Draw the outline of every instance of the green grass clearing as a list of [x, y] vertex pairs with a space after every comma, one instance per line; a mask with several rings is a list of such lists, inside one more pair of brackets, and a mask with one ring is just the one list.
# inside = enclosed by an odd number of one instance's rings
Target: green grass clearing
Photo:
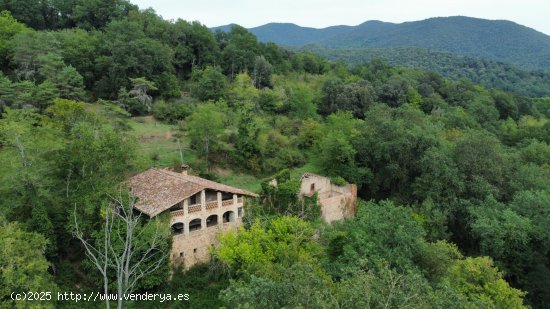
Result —
[[[182, 135], [175, 126], [158, 121], [152, 117], [135, 117], [128, 119], [128, 124], [132, 129], [128, 132], [138, 140], [139, 169], [146, 169], [152, 167], [173, 167], [175, 163], [181, 162], [180, 153], [180, 147], [178, 144], [178, 135]], [[240, 188], [257, 193], [261, 192], [261, 182], [266, 179], [259, 178], [253, 175], [245, 174], [233, 170], [218, 168], [214, 168], [214, 172], [218, 177], [220, 182], [232, 186]], [[197, 160], [198, 158], [194, 151], [190, 149], [188, 140], [184, 136], [179, 138], [181, 144], [183, 155], [183, 162], [188, 164]], [[301, 167], [291, 169], [291, 178], [299, 178], [304, 172], [319, 173], [318, 169], [311, 162]]]
[[156, 120], [152, 117], [134, 117], [128, 120], [128, 125], [133, 129], [129, 132], [138, 140], [138, 154], [140, 157], [140, 167], [144, 168], [153, 167], [172, 167], [176, 163], [181, 162], [180, 151], [180, 145], [177, 144], [179, 139], [183, 155], [183, 162], [186, 163], [196, 160], [196, 155], [189, 149], [189, 143], [184, 136], [180, 138], [176, 126], [163, 123]]
[[258, 194], [261, 190], [261, 180], [252, 175], [242, 174], [235, 172], [231, 171], [228, 175], [219, 176], [220, 182], [228, 185], [250, 191]]

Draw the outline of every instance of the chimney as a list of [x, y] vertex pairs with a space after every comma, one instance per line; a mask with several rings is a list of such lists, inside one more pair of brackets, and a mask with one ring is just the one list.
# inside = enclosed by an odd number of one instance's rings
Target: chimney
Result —
[[189, 167], [188, 165], [183, 164], [180, 166], [181, 170], [181, 174], [186, 175], [188, 175], [188, 171]]

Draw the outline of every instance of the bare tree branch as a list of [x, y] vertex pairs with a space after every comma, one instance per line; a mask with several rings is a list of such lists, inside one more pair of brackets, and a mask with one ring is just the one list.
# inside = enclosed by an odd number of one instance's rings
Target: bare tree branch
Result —
[[[110, 196], [112, 202], [105, 207], [105, 213], [103, 229], [104, 233], [102, 242], [98, 239], [95, 244], [85, 239], [84, 234], [79, 228], [75, 206], [74, 214], [75, 230], [74, 235], [83, 245], [86, 251], [86, 255], [102, 275], [104, 283], [104, 292], [107, 296], [109, 289], [109, 280], [108, 273], [113, 271], [116, 275], [117, 305], [119, 309], [124, 306], [124, 295], [134, 291], [139, 280], [159, 269], [166, 260], [166, 254], [163, 250], [161, 245], [164, 238], [157, 225], [151, 240], [144, 245], [136, 243], [136, 239], [140, 239], [147, 225], [153, 223], [147, 223], [141, 227], [141, 214], [135, 214], [134, 209], [135, 197], [130, 193], [126, 201], [122, 196], [121, 192], [117, 198]], [[106, 307], [110, 308], [109, 300], [106, 300]], [[137, 257], [137, 253], [142, 254]]]

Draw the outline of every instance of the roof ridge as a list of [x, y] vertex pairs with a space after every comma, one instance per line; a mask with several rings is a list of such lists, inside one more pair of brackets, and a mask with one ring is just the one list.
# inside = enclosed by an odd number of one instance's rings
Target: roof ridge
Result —
[[[175, 172], [165, 170], [156, 168], [151, 168], [166, 175], [177, 178], [198, 184], [198, 183], [195, 182], [190, 180], [185, 179], [179, 176], [185, 176], [180, 174], [179, 174]], [[177, 175], [174, 175], [175, 174]]]

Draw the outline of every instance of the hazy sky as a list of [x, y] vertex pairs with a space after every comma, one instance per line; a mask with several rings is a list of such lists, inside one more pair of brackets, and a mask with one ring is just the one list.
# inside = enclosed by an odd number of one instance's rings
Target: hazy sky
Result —
[[368, 20], [378, 20], [390, 22], [399, 22], [419, 20], [431, 17], [460, 15], [490, 19], [507, 19], [532, 28], [550, 35], [550, 0], [528, 0], [516, 1], [504, 0], [500, 1], [494, 0], [371, 0], [273, 0], [266, 1], [255, 0], [129, 0], [143, 9], [151, 7], [166, 19], [175, 19], [180, 18], [190, 21], [197, 20], [210, 27], [232, 23], [236, 23], [248, 28], [261, 25], [270, 22], [289, 22], [304, 26], [319, 28], [334, 25], [356, 25]]

